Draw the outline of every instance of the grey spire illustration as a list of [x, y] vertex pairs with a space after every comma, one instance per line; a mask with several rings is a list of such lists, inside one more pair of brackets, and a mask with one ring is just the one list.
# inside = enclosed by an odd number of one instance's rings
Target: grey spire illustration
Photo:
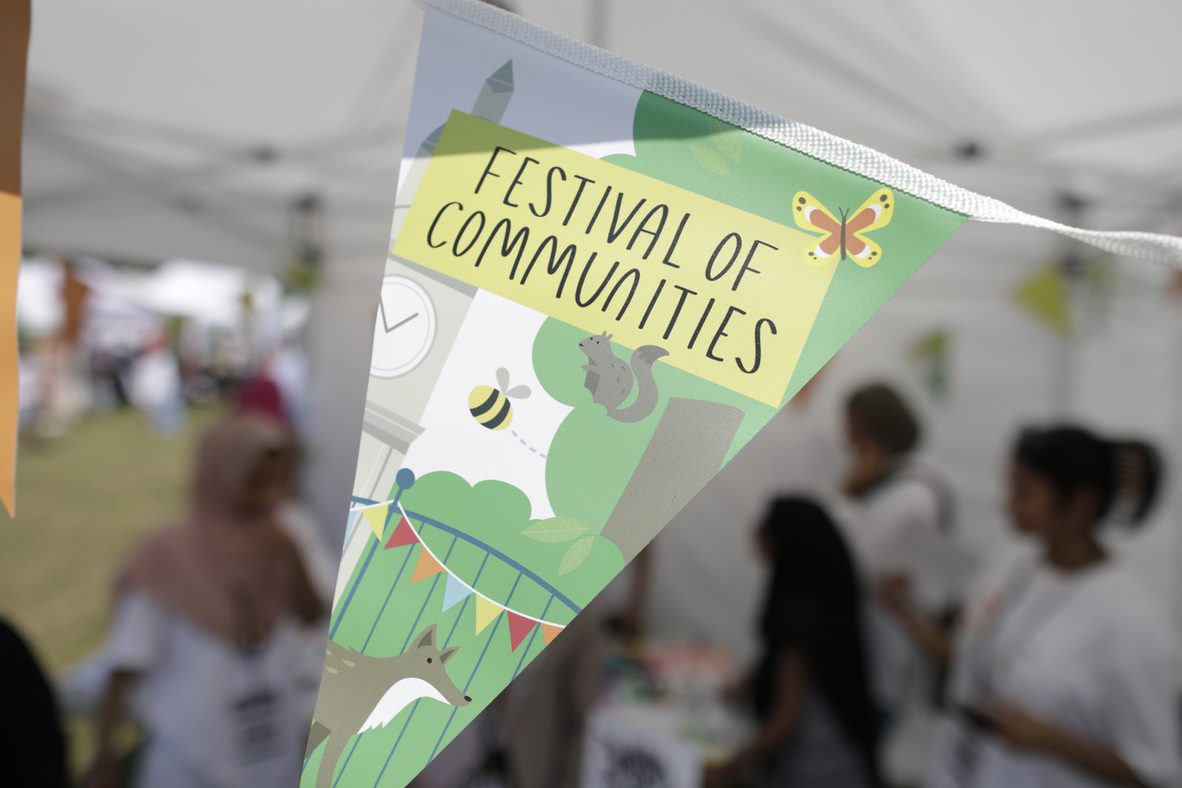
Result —
[[[500, 123], [514, 92], [513, 64], [511, 59], [493, 72], [484, 82], [471, 110], [471, 114], [494, 123]], [[395, 211], [395, 231], [401, 227], [401, 221], [418, 187], [427, 164], [437, 145], [444, 129], [445, 123], [433, 130], [421, 143], [408, 172], [406, 180], [400, 190]]]
[[[514, 88], [512, 61], [508, 61], [489, 76], [483, 84], [471, 111], [471, 115], [499, 124], [513, 94]], [[434, 152], [444, 128], [442, 124], [437, 128], [423, 141], [417, 153], [418, 157], [429, 156]]]

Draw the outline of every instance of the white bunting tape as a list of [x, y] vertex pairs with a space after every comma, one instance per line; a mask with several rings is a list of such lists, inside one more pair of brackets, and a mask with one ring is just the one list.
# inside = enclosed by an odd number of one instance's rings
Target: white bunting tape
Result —
[[1002, 201], [964, 189], [870, 148], [764, 110], [660, 70], [531, 24], [521, 17], [478, 0], [417, 0], [420, 5], [461, 19], [592, 72], [642, 90], [646, 90], [698, 110], [717, 119], [840, 168], [856, 173], [978, 221], [1022, 225], [1049, 230], [1122, 256], [1133, 257], [1182, 268], [1182, 238], [1147, 232], [1101, 231], [1081, 229], [1023, 212]]

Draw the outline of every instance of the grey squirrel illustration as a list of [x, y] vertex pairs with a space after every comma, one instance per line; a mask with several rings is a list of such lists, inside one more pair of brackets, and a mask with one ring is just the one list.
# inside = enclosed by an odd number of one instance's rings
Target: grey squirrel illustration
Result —
[[381, 658], [365, 655], [329, 641], [320, 693], [305, 758], [309, 757], [319, 745], [327, 740], [316, 779], [316, 788], [331, 788], [335, 769], [352, 736], [387, 725], [406, 707], [417, 700], [430, 700], [458, 707], [466, 706], [470, 701], [448, 676], [444, 666], [459, 648], [453, 647], [440, 651], [436, 644], [436, 625], [431, 625], [418, 635], [405, 655]]
[[[668, 355], [668, 351], [656, 345], [643, 345], [634, 350], [629, 364], [614, 355], [610, 343], [612, 336], [604, 332], [599, 335], [593, 335], [579, 342], [579, 347], [588, 358], [588, 363], [583, 366], [586, 371], [584, 386], [592, 393], [594, 402], [605, 407], [610, 418], [623, 422], [634, 422], [642, 420], [652, 413], [658, 402], [658, 388], [652, 372], [652, 365], [660, 358]], [[635, 399], [627, 408], [619, 408], [633, 390], [634, 384], [638, 390]]]

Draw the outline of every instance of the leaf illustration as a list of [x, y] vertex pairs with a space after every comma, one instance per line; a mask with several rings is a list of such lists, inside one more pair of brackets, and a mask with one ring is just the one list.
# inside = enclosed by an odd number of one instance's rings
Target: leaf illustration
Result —
[[532, 521], [521, 533], [526, 536], [536, 541], [555, 544], [569, 542], [585, 534], [588, 530], [587, 526], [572, 517], [555, 517], [547, 519]]
[[565, 575], [577, 569], [589, 556], [594, 543], [594, 538], [590, 536], [586, 536], [573, 543], [566, 552], [560, 564], [559, 571], [559, 575]]
[[726, 176], [730, 174], [731, 168], [723, 157], [706, 146], [690, 142], [689, 148], [696, 161], [707, 171], [717, 175]]
[[733, 133], [719, 133], [711, 137], [714, 145], [723, 156], [736, 164], [740, 164], [742, 150], [741, 145], [742, 139], [741, 135]]

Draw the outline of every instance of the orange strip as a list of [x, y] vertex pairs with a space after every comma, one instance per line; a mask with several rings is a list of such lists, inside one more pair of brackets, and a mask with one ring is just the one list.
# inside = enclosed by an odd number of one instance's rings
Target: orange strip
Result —
[[30, 19], [30, 0], [9, 0], [0, 4], [0, 501], [12, 516], [15, 512], [15, 477], [19, 387], [16, 324], [16, 290], [21, 254], [20, 152]]
[[15, 513], [15, 477], [19, 384], [15, 309], [17, 277], [20, 259], [20, 228], [21, 204], [19, 195], [0, 193], [0, 501], [12, 517]]

